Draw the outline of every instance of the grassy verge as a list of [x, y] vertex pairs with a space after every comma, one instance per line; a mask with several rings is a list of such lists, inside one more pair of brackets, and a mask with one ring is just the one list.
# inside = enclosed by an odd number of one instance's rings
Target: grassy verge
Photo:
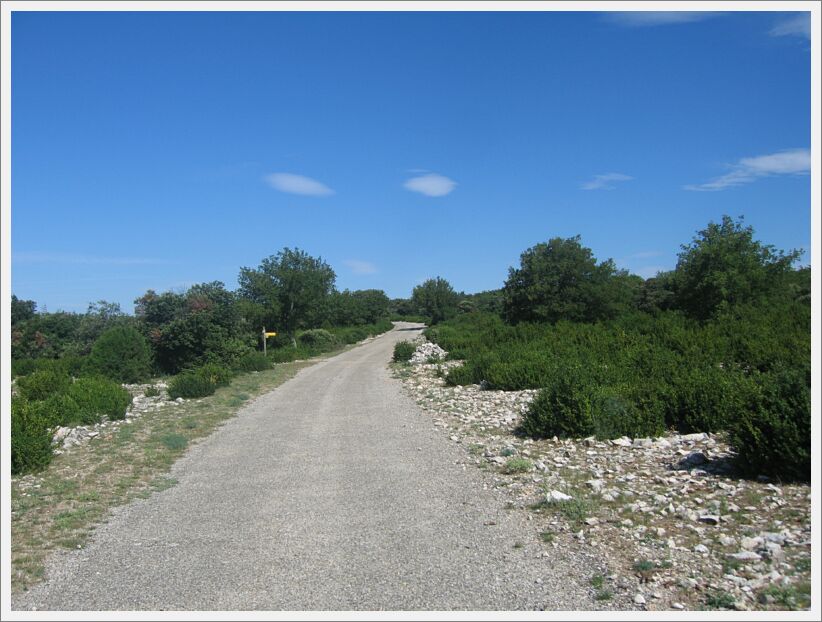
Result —
[[[316, 360], [278, 364], [274, 369], [241, 375], [211, 396], [182, 403], [168, 402], [159, 410], [147, 412], [116, 429], [106, 429], [100, 436], [55, 457], [51, 465], [41, 473], [13, 478], [11, 483], [12, 537], [12, 590], [19, 592], [44, 579], [46, 558], [56, 550], [82, 548], [96, 525], [105, 519], [111, 509], [137, 498], [143, 498], [174, 485], [175, 481], [167, 476], [171, 466], [190, 444], [210, 434], [222, 423], [233, 416], [249, 400], [271, 390], [295, 375], [298, 370], [311, 365]], [[322, 355], [327, 358], [338, 352]]]

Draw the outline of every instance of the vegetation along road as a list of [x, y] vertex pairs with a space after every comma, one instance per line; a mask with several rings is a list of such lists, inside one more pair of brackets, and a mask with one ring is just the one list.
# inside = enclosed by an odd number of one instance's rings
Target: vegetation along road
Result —
[[295, 378], [250, 404], [216, 433], [189, 451], [171, 470], [178, 485], [116, 510], [85, 548], [55, 557], [47, 569], [45, 582], [16, 597], [15, 609], [146, 610], [445, 609], [589, 609], [601, 607], [589, 595], [590, 562], [579, 553], [554, 550], [548, 557], [523, 515], [505, 510], [502, 496], [484, 488], [481, 472], [458, 465], [460, 449], [437, 433], [387, 368], [395, 342], [417, 336], [420, 325], [399, 322], [393, 332], [301, 371]]

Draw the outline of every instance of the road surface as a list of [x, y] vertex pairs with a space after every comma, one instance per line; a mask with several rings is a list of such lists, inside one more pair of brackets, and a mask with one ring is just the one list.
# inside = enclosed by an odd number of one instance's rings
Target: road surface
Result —
[[417, 325], [399, 324], [395, 330], [299, 372], [297, 376], [246, 406], [238, 415], [176, 462], [170, 475], [179, 482], [171, 488], [117, 509], [83, 549], [56, 556], [47, 568], [47, 581], [14, 599], [13, 609], [66, 610], [511, 610], [598, 608], [590, 598], [589, 580], [595, 569], [587, 568], [569, 551], [556, 550], [548, 557], [524, 511], [505, 511], [502, 497], [484, 487], [489, 475], [457, 463], [466, 459], [465, 450], [448, 439], [414, 403], [388, 369], [394, 343], [418, 335]]

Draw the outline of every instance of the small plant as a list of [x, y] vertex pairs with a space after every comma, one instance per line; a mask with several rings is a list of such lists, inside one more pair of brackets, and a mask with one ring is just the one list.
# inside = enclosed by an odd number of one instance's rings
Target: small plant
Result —
[[540, 538], [543, 542], [547, 543], [551, 543], [553, 542], [555, 537], [553, 533], [548, 531], [544, 531], [540, 533]]
[[732, 609], [735, 601], [733, 597], [730, 593], [723, 591], [714, 591], [706, 596], [706, 606], [711, 609]]
[[406, 341], [400, 341], [394, 345], [393, 360], [395, 362], [408, 362], [411, 358], [416, 350], [416, 348], [412, 342]]
[[171, 450], [179, 450], [185, 448], [187, 445], [187, 438], [181, 435], [174, 433], [164, 435], [160, 440], [162, 444], [167, 448]]
[[590, 501], [579, 497], [575, 497], [569, 500], [559, 501], [551, 505], [571, 523], [576, 526], [581, 525], [594, 508], [594, 504]]
[[503, 468], [503, 471], [508, 474], [515, 474], [529, 472], [533, 467], [531, 461], [523, 458], [512, 458], [506, 462]]
[[520, 549], [524, 547], [524, 544], [521, 542], [515, 542], [513, 546], [514, 549]]
[[507, 447], [500, 452], [502, 457], [508, 457], [512, 456], [516, 453], [514, 449]]
[[592, 587], [598, 590], [602, 588], [604, 584], [604, 575], [598, 574], [592, 577], [590, 581]]
[[613, 597], [613, 592], [608, 589], [602, 589], [596, 591], [595, 596], [595, 600], [600, 601], [610, 601]]
[[160, 389], [155, 385], [151, 385], [146, 388], [145, 393], [144, 392], [145, 397], [156, 397], [160, 395]]

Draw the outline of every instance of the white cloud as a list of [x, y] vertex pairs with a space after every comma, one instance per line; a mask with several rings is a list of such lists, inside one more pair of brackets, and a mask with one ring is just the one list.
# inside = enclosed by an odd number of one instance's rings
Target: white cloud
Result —
[[614, 12], [606, 14], [605, 20], [625, 26], [634, 27], [640, 27], [687, 23], [702, 21], [723, 14], [720, 12], [701, 12], [691, 11], [687, 12], [671, 11], [631, 11], [629, 12]]
[[810, 149], [793, 149], [766, 155], [744, 158], [737, 163], [730, 166], [730, 172], [704, 184], [692, 185], [686, 185], [683, 189], [695, 191], [717, 191], [753, 182], [760, 178], [778, 175], [797, 175], [810, 173]]
[[584, 190], [595, 190], [604, 189], [609, 190], [615, 187], [612, 182], [619, 182], [632, 180], [633, 177], [619, 173], [607, 173], [605, 174], [595, 175], [593, 179], [585, 183], [580, 187]]
[[409, 190], [433, 197], [445, 196], [454, 190], [457, 183], [449, 178], [435, 173], [429, 173], [408, 179], [404, 184], [404, 187]]
[[126, 257], [106, 257], [72, 254], [54, 253], [24, 252], [22, 253], [14, 253], [13, 257], [13, 261], [17, 263], [32, 263], [75, 264], [118, 265], [135, 265], [158, 264], [167, 263], [163, 260], [150, 258]]
[[265, 181], [271, 186], [279, 191], [294, 194], [312, 196], [327, 196], [335, 193], [334, 191], [322, 183], [314, 179], [305, 176], [289, 173], [277, 172], [265, 176]]
[[811, 36], [811, 27], [810, 12], [804, 12], [776, 23], [770, 32], [770, 36], [796, 36], [803, 37], [810, 40]]
[[354, 274], [361, 275], [373, 274], [377, 272], [377, 268], [373, 263], [355, 259], [350, 259], [343, 262]]

